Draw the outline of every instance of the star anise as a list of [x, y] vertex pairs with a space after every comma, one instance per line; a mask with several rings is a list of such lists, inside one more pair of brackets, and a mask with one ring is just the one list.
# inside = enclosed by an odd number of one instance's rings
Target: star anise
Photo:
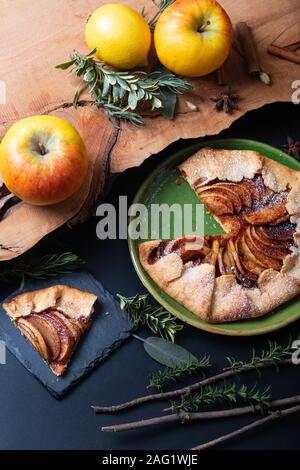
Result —
[[237, 102], [240, 98], [238, 94], [234, 93], [230, 90], [226, 90], [228, 91], [222, 91], [217, 94], [219, 95], [213, 96], [209, 99], [216, 103], [215, 106], [218, 112], [222, 111], [228, 114], [232, 113], [233, 111], [238, 109]]
[[284, 150], [290, 155], [299, 160], [300, 160], [300, 141], [295, 141], [292, 137], [288, 136], [287, 140], [287, 144], [283, 146]]

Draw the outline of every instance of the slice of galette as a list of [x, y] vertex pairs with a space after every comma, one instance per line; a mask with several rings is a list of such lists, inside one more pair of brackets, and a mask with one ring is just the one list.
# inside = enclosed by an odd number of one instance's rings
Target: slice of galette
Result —
[[80, 339], [83, 334], [89, 327], [94, 309], [94, 304], [97, 298], [94, 294], [64, 285], [57, 285], [47, 288], [34, 291], [26, 292], [15, 297], [11, 300], [3, 304], [3, 306], [10, 318], [18, 328], [23, 336], [27, 338], [32, 345], [56, 375], [60, 376], [64, 373]]

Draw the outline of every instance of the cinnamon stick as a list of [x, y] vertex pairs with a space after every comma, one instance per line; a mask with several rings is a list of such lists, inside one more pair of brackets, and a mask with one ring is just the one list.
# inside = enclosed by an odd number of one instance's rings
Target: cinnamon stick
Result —
[[217, 70], [217, 82], [219, 86], [224, 86], [228, 85], [229, 80], [228, 76], [227, 61], [218, 69]]
[[259, 59], [252, 32], [246, 22], [239, 22], [236, 26], [238, 36], [244, 57], [247, 63], [248, 71], [249, 75], [257, 74], [262, 71], [260, 64]]
[[300, 65], [300, 55], [296, 52], [271, 44], [268, 49], [268, 53], [272, 55], [289, 61]]
[[254, 38], [252, 32], [250, 28], [246, 22], [240, 22], [236, 24], [237, 35], [239, 40], [243, 55], [246, 61], [247, 65], [248, 73], [253, 76], [257, 76], [261, 82], [266, 85], [270, 85], [272, 80], [270, 74], [265, 71], [261, 66], [259, 57]]

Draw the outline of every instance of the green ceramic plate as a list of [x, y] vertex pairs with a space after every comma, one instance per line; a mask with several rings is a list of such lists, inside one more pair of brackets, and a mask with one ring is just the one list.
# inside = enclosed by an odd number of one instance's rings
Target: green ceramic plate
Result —
[[[140, 203], [145, 205], [166, 203], [170, 205], [174, 203], [187, 204], [187, 203], [200, 204], [199, 200], [186, 182], [176, 186], [175, 181], [179, 174], [177, 166], [188, 157], [204, 146], [209, 146], [214, 148], [252, 150], [258, 151], [263, 155], [294, 169], [300, 170], [300, 164], [291, 157], [277, 149], [265, 144], [255, 141], [239, 139], [225, 139], [208, 141], [200, 144], [195, 144], [172, 155], [161, 163], [146, 179], [135, 196], [134, 203]], [[133, 263], [139, 277], [144, 285], [157, 301], [178, 318], [200, 329], [219, 334], [237, 336], [246, 336], [262, 334], [276, 330], [300, 318], [300, 298], [298, 297], [286, 303], [266, 316], [260, 318], [221, 324], [211, 324], [204, 322], [165, 293], [153, 282], [143, 269], [139, 261], [138, 246], [141, 240], [133, 240], [129, 238], [129, 247]], [[222, 233], [221, 229], [213, 218], [205, 211], [204, 230], [206, 235]]]

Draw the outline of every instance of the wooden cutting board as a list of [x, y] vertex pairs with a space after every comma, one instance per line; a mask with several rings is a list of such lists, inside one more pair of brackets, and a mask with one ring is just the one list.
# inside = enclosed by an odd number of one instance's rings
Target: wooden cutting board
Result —
[[[230, 115], [216, 111], [210, 97], [221, 91], [214, 75], [192, 81], [194, 87], [193, 92], [180, 98], [176, 116], [171, 122], [156, 114], [146, 116], [144, 128], [137, 128], [130, 124], [122, 123], [118, 126], [111, 122], [104, 113], [89, 106], [79, 108], [67, 107], [72, 100], [76, 86], [76, 78], [69, 78], [65, 72], [55, 69], [55, 65], [67, 60], [70, 52], [75, 48], [83, 53], [88, 51], [84, 38], [84, 29], [89, 14], [99, 6], [107, 2], [102, 0], [32, 0], [1, 0], [0, 11], [0, 78], [6, 87], [6, 104], [0, 104], [0, 139], [11, 124], [22, 117], [45, 113], [54, 114], [70, 121], [81, 133], [87, 145], [90, 161], [89, 177], [79, 192], [66, 202], [46, 208], [34, 207], [21, 203], [8, 210], [0, 223], [0, 260], [6, 260], [17, 256], [30, 248], [48, 233], [70, 220], [84, 220], [96, 201], [104, 194], [106, 182], [110, 175], [141, 164], [149, 156], [158, 152], [176, 140], [217, 134], [248, 111], [276, 101], [290, 101], [292, 93], [291, 83], [300, 78], [300, 66], [271, 56], [267, 52], [267, 46], [273, 42], [280, 46], [286, 46], [300, 40], [300, 0], [250, 0], [242, 2], [238, 0], [219, 0], [234, 22], [246, 21], [252, 29], [264, 69], [272, 74], [273, 84], [269, 87], [248, 76], [244, 59], [238, 46], [233, 48], [229, 59], [230, 85], [241, 97], [238, 111]], [[148, 14], [155, 10], [151, 0], [123, 0], [139, 12], [144, 4]], [[198, 107], [196, 112], [191, 111], [186, 103], [187, 99]]]

